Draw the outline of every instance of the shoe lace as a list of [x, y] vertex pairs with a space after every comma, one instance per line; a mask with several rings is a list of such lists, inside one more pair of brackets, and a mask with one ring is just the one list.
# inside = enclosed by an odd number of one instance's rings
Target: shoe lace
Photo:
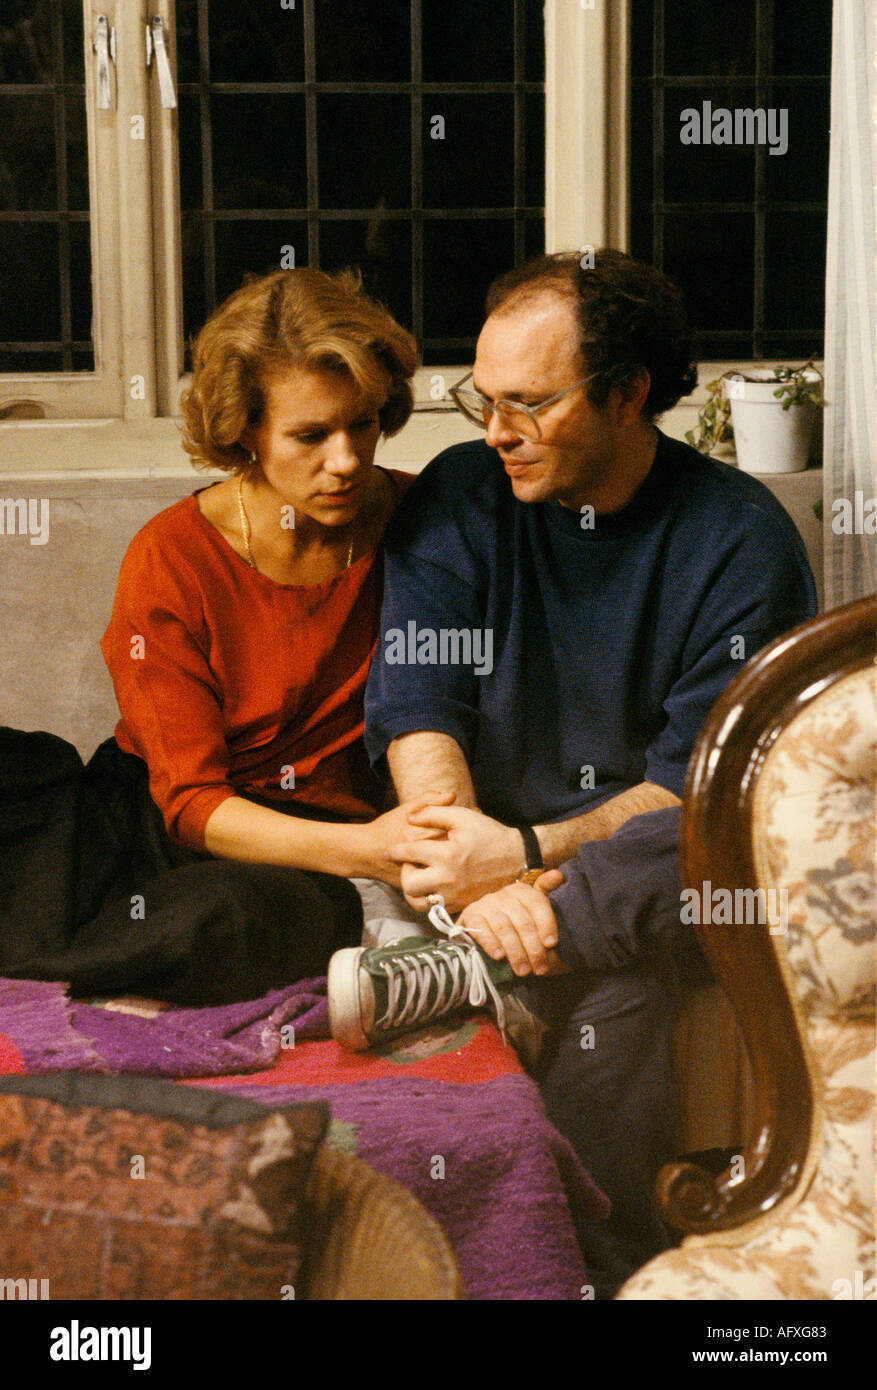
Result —
[[[503, 1000], [490, 975], [484, 959], [473, 938], [460, 926], [454, 923], [442, 904], [433, 904], [428, 913], [430, 922], [448, 940], [433, 944], [431, 951], [413, 950], [399, 953], [392, 962], [382, 962], [387, 984], [387, 1008], [375, 1026], [386, 1029], [427, 1023], [466, 1002], [475, 1008], [482, 1007], [490, 997], [493, 1004], [500, 1029], [505, 1034], [505, 1009]], [[435, 987], [433, 1000], [428, 997], [431, 982]]]

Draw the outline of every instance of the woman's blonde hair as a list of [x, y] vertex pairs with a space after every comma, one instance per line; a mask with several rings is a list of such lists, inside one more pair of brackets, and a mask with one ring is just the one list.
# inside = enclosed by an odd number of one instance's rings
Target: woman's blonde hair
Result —
[[379, 414], [382, 434], [393, 435], [408, 421], [414, 402], [410, 381], [418, 364], [415, 341], [385, 308], [364, 294], [359, 276], [349, 269], [332, 275], [312, 268], [275, 271], [247, 282], [215, 310], [193, 344], [193, 381], [181, 399], [184, 427], [183, 445], [195, 464], [234, 472], [247, 471], [253, 463], [241, 439], [246, 430], [260, 424], [265, 405], [267, 381], [273, 374], [290, 367], [346, 372], [369, 399], [389, 395]]

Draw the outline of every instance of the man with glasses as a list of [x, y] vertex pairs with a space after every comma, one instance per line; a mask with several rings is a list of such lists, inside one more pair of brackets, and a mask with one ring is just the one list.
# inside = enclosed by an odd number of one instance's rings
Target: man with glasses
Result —
[[[548, 1112], [613, 1201], [614, 1212], [598, 1242], [595, 1227], [585, 1246], [607, 1292], [667, 1242], [650, 1197], [657, 1170], [678, 1152], [670, 1054], [674, 1007], [666, 954], [668, 942], [693, 959], [697, 950], [681, 924], [678, 861], [679, 798], [696, 735], [722, 688], [760, 646], [815, 613], [815, 590], [804, 548], [791, 520], [763, 484], [660, 433], [654, 421], [697, 384], [681, 293], [659, 272], [617, 251], [601, 251], [586, 267], [576, 255], [544, 256], [493, 285], [473, 369], [450, 393], [459, 409], [485, 432], [485, 440], [447, 449], [422, 472], [387, 531], [383, 638], [371, 667], [366, 704], [366, 741], [374, 761], [386, 756], [400, 800], [451, 791], [455, 803], [411, 816], [439, 838], [401, 843], [395, 852], [407, 901], [451, 937], [407, 948], [338, 953], [329, 977], [335, 1036], [361, 1047], [465, 1003], [493, 998], [500, 1014], [511, 983], [526, 981], [531, 1005], [552, 1024], [537, 1070]], [[492, 669], [434, 660], [441, 631], [492, 633]], [[407, 660], [390, 659], [390, 638], [408, 632]]]

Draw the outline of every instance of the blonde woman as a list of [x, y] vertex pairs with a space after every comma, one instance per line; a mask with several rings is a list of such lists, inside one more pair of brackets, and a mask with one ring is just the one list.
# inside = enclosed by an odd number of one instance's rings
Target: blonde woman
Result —
[[[275, 272], [243, 286], [218, 308], [195, 342], [192, 386], [183, 399], [184, 445], [195, 461], [230, 475], [161, 512], [135, 536], [123, 561], [110, 623], [101, 643], [122, 714], [113, 739], [102, 745], [86, 768], [62, 740], [2, 730], [2, 766], [15, 771], [14, 788], [0, 772], [0, 891], [0, 944], [0, 973], [69, 980], [76, 993], [132, 990], [193, 1004], [247, 998], [294, 979], [322, 973], [334, 949], [359, 942], [363, 909], [350, 877], [398, 885], [400, 869], [386, 851], [410, 833], [407, 814], [433, 797], [381, 814], [387, 790], [371, 769], [363, 745], [363, 690], [377, 639], [381, 594], [380, 540], [409, 479], [373, 464], [378, 439], [401, 429], [411, 410], [416, 351], [410, 335], [361, 291], [354, 277], [302, 269]], [[33, 833], [17, 842], [42, 903], [39, 929], [22, 926], [10, 856], [16, 811], [28, 804]], [[51, 801], [65, 807], [73, 835], [60, 839]], [[46, 803], [47, 761], [57, 772]]]

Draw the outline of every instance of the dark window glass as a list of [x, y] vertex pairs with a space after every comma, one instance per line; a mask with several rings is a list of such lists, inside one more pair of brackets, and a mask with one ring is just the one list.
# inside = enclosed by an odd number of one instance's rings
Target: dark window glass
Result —
[[[733, 119], [725, 120], [721, 113], [754, 107], [754, 90], [749, 87], [732, 90], [718, 84], [713, 87], [693, 87], [673, 86], [665, 90], [664, 202], [722, 202], [752, 200], [755, 192], [755, 151], [753, 145], [713, 143], [712, 134], [726, 138], [725, 125], [733, 129]], [[710, 143], [682, 144], [681, 134], [689, 127], [703, 139], [709, 134]], [[704, 121], [704, 102], [710, 102], [706, 115], [710, 118]], [[699, 122], [696, 126], [690, 112], [696, 113]]]
[[775, 1], [773, 8], [772, 47], [772, 68], [775, 74], [824, 74], [830, 71], [832, 7], [828, 0], [795, 0], [793, 8]]
[[60, 341], [61, 332], [61, 298], [58, 271], [59, 233], [57, 224], [49, 222], [20, 222], [8, 223], [0, 221], [0, 264], [3, 268], [3, 293], [0, 297], [0, 343], [9, 341], [43, 343]]
[[71, 326], [73, 341], [88, 342], [92, 335], [91, 254], [89, 225], [84, 222], [74, 222], [69, 225], [70, 265]]
[[787, 110], [788, 148], [784, 155], [772, 155], [765, 160], [765, 190], [767, 199], [798, 202], [811, 200], [813, 193], [821, 187], [826, 197], [829, 149], [830, 106], [829, 82], [827, 78], [820, 82], [807, 84], [775, 83], [770, 87], [769, 104], [780, 111]]
[[422, 5], [423, 59], [423, 81], [447, 83], [461, 82], [512, 81], [514, 77], [514, 0], [492, 0], [489, 6], [472, 5], [471, 0], [428, 0]]
[[[31, 84], [52, 83], [56, 74], [53, 49], [53, 16], [57, 7], [49, 0], [4, 0], [0, 18], [0, 84]], [[81, 57], [78, 61], [78, 77], [75, 69], [65, 78], [69, 81], [82, 80]], [[65, 24], [70, 21], [73, 5], [72, 0], [65, 0], [64, 9]], [[82, 53], [80, 17], [79, 24], [79, 54]]]
[[664, 225], [664, 268], [667, 274], [683, 288], [691, 320], [696, 330], [751, 330], [753, 322], [754, 265], [754, 230], [752, 218], [744, 213], [680, 213], [667, 215]]
[[367, 220], [335, 220], [322, 222], [320, 229], [320, 256], [322, 268], [330, 271], [348, 266], [357, 266], [361, 269], [365, 290], [387, 306], [401, 323], [412, 323], [411, 225], [407, 220], [386, 218], [379, 213]]
[[[525, 111], [525, 203], [532, 207], [540, 207], [544, 204], [545, 174], [545, 102], [544, 93], [527, 94]], [[544, 226], [542, 235], [544, 243]]]
[[216, 82], [287, 82], [304, 81], [303, 0], [293, 10], [281, 9], [280, 0], [265, 4], [265, 0], [210, 0], [210, 78]]
[[525, 39], [526, 49], [524, 77], [526, 81], [543, 83], [545, 78], [544, 10], [541, 0], [525, 0]]
[[410, 77], [411, 49], [410, 6], [401, 0], [338, 0], [317, 0], [315, 7], [315, 49], [317, 82], [409, 81]]
[[[745, 0], [721, 16], [710, 6], [693, 6], [685, 0], [640, 0], [632, 9], [631, 188], [631, 249], [635, 255], [660, 267], [685, 288], [703, 359], [742, 358], [787, 355], [811, 332], [808, 352], [822, 353], [829, 126], [830, 6], [810, 0], [790, 11], [778, 5]], [[720, 142], [726, 123], [733, 143]]]
[[[513, 262], [513, 225], [511, 220], [484, 220], [467, 219], [430, 221], [424, 227], [424, 257], [430, 264], [432, 273], [424, 287], [424, 335], [426, 339], [475, 339], [483, 321], [484, 299], [489, 283]], [[442, 360], [440, 350], [434, 360]], [[465, 353], [456, 360], [467, 360]]]
[[82, 11], [81, 0], [5, 0], [0, 14], [0, 372], [93, 370], [91, 265]]
[[307, 243], [306, 224], [278, 219], [217, 221], [215, 227], [216, 282], [217, 300], [221, 301], [241, 285], [247, 273], [264, 274], [279, 267], [283, 258], [298, 265], [304, 262], [304, 253]]
[[302, 95], [272, 94], [214, 95], [211, 101], [212, 132], [213, 198], [215, 208], [234, 209], [269, 209], [303, 207], [307, 202], [305, 128], [305, 104]]
[[179, 159], [181, 208], [192, 209], [201, 207], [203, 198], [201, 110], [199, 96], [181, 92], [179, 96]]
[[[756, 0], [738, 0], [726, 11], [717, 10], [713, 4], [693, 3], [689, 0], [664, 0], [664, 68], [667, 75], [716, 76], [749, 76], [754, 72], [756, 39]], [[651, 31], [653, 6], [639, 0], [633, 7], [635, 24], [646, 23]], [[645, 55], [646, 41], [638, 38], [636, 52], [641, 60]]]
[[[424, 206], [431, 208], [513, 207], [514, 203], [514, 101], [512, 95], [498, 94], [445, 94], [427, 97], [424, 105], [423, 194]], [[435, 117], [444, 121], [443, 138], [433, 138], [433, 133], [443, 132]]]
[[825, 271], [826, 261], [825, 218], [818, 212], [777, 212], [767, 213], [765, 235], [765, 318], [772, 328], [779, 330], [810, 330], [816, 335], [807, 352], [820, 352], [825, 308]]
[[50, 91], [45, 95], [0, 95], [0, 206], [5, 210], [55, 210], [58, 205], [57, 167], [55, 143], [53, 97]]
[[[486, 284], [512, 264], [544, 248], [544, 32], [541, 0], [498, 0], [489, 11], [459, 3], [339, 0], [331, 5], [298, 0], [293, 10], [215, 0], [178, 0], [179, 117], [185, 334], [189, 340], [218, 302], [244, 275], [279, 263], [281, 243], [294, 244], [295, 265], [359, 267], [367, 289], [383, 300], [426, 347], [427, 360], [465, 360], [472, 355]], [[289, 210], [289, 224], [277, 220], [279, 210]], [[271, 38], [271, 61], [262, 53]], [[230, 84], [250, 83], [245, 93]]]
[[[410, 152], [410, 99], [402, 95], [361, 95], [328, 94], [317, 96], [317, 116], [319, 201], [322, 208], [406, 208], [411, 202]], [[301, 171], [304, 176], [306, 167], [303, 161]]]

